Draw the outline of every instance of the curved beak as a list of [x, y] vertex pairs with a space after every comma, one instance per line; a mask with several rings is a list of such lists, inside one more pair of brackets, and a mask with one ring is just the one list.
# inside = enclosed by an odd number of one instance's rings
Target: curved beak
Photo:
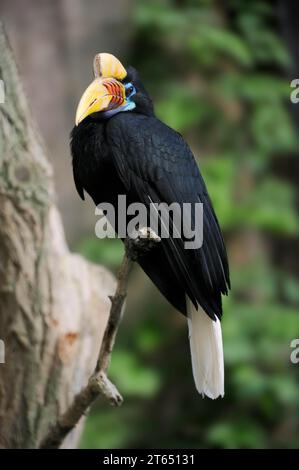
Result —
[[75, 123], [77, 125], [85, 118], [93, 113], [111, 110], [126, 104], [126, 94], [124, 85], [115, 78], [96, 78], [88, 87], [83, 94], [79, 102], [76, 113]]

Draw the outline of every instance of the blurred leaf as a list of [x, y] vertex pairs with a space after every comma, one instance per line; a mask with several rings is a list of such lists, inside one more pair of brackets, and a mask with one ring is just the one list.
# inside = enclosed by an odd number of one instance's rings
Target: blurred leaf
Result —
[[152, 369], [146, 368], [146, 365], [138, 361], [137, 357], [124, 350], [121, 351], [116, 349], [114, 349], [110, 370], [111, 377], [115, 380], [124, 394], [129, 395], [148, 397], [152, 397], [159, 387], [160, 382], [160, 378], [156, 371]]
[[75, 249], [89, 260], [96, 263], [103, 264], [109, 267], [113, 268], [117, 268], [121, 261], [123, 254], [123, 246], [122, 242], [118, 239], [99, 239], [94, 236], [93, 238], [87, 238], [83, 239], [80, 243]]
[[224, 29], [216, 28], [207, 25], [205, 26], [199, 26], [197, 31], [189, 38], [189, 46], [193, 52], [195, 57], [200, 64], [206, 56], [205, 63], [212, 63], [212, 58], [214, 62], [218, 56], [226, 56], [231, 58], [241, 64], [241, 65], [248, 66], [252, 63], [250, 51], [245, 41], [243, 41], [241, 37], [236, 35], [230, 31]]
[[297, 140], [294, 133], [294, 130], [290, 122], [290, 119], [286, 111], [282, 105], [278, 103], [269, 103], [265, 100], [263, 104], [256, 106], [252, 114], [251, 123], [251, 127], [253, 135], [256, 140], [258, 146], [265, 152], [279, 152], [296, 150]]
[[156, 110], [158, 117], [171, 127], [180, 132], [182, 132], [199, 121], [206, 114], [206, 106], [202, 103], [199, 102], [198, 96], [188, 88], [180, 85], [169, 87], [164, 94], [165, 98], [157, 103]]
[[264, 439], [263, 434], [259, 428], [258, 424], [248, 420], [244, 421], [237, 420], [234, 424], [221, 422], [211, 427], [208, 434], [210, 442], [218, 447], [229, 449], [240, 448], [252, 449], [264, 447]]

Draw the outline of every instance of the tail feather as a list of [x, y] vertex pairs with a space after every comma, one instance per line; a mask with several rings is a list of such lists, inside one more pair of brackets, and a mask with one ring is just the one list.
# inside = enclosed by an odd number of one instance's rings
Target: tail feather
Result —
[[192, 367], [195, 384], [198, 392], [204, 396], [205, 395], [212, 399], [224, 396], [224, 363], [221, 325], [218, 317], [215, 322], [208, 316], [200, 306], [196, 309], [188, 297], [186, 299], [187, 305], [189, 336], [191, 352]]

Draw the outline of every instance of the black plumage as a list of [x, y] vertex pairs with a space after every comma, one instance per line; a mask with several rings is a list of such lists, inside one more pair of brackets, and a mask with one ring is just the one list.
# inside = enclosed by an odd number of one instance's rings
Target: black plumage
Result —
[[203, 244], [201, 248], [188, 250], [184, 248], [184, 240], [180, 238], [163, 239], [151, 252], [140, 257], [138, 263], [172, 305], [186, 315], [186, 294], [196, 306], [198, 302], [211, 318], [222, 317], [221, 294], [227, 294], [229, 286], [229, 272], [226, 252], [222, 234], [203, 179], [190, 149], [180, 134], [170, 128], [155, 117], [152, 102], [141, 82], [135, 69], [130, 67], [125, 81], [130, 81], [135, 85], [137, 92], [133, 99], [137, 106], [133, 111], [121, 112], [105, 120], [99, 112], [89, 116], [73, 129], [71, 136], [71, 144], [74, 178], [78, 193], [84, 199], [84, 190], [91, 196], [95, 203], [110, 202], [116, 207], [118, 194], [127, 194], [127, 204], [134, 202], [143, 202], [148, 209], [150, 202], [183, 203], [203, 202]]

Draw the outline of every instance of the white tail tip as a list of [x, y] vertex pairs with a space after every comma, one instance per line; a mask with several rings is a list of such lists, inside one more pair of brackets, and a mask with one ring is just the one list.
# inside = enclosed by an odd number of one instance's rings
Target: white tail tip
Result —
[[199, 393], [212, 399], [224, 396], [224, 363], [221, 324], [218, 318], [215, 322], [208, 316], [200, 306], [197, 311], [188, 297], [186, 299], [187, 307], [189, 334], [193, 374], [196, 387]]

